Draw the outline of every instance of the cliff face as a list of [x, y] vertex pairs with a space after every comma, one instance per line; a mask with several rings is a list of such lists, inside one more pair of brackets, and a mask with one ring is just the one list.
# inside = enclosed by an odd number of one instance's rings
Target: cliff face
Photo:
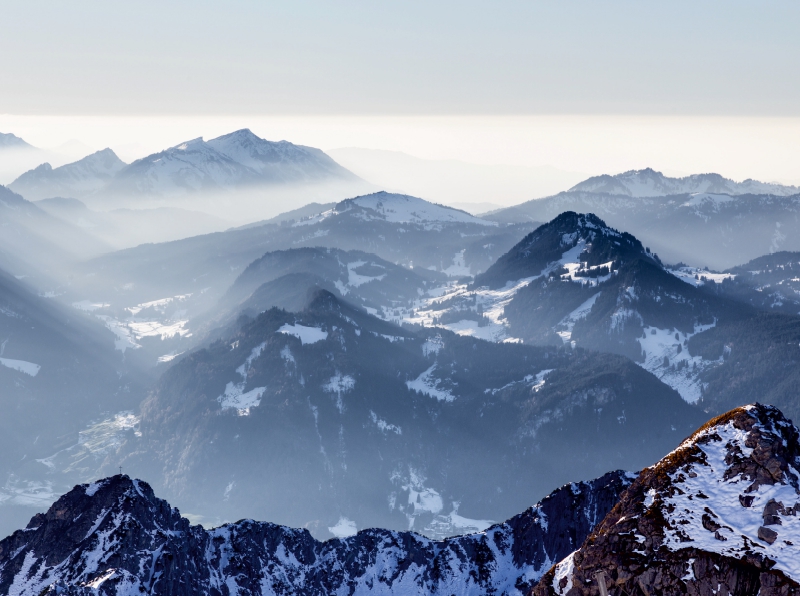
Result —
[[643, 471], [603, 521], [593, 530], [582, 547], [549, 570], [532, 592], [535, 596], [617, 594], [691, 594], [780, 595], [800, 593], [800, 472], [800, 447], [798, 431], [776, 408], [758, 405], [738, 408], [709, 422], [656, 465]]
[[80, 485], [57, 501], [46, 514], [35, 515], [27, 527], [0, 542], [0, 594], [18, 595], [39, 594], [97, 595], [124, 594], [217, 595], [240, 594], [370, 594], [377, 593], [432, 594], [526, 594], [546, 569], [576, 548], [612, 507], [634, 476], [615, 471], [591, 482], [566, 485], [520, 515], [480, 533], [435, 542], [409, 532], [365, 530], [349, 538], [318, 542], [305, 530], [246, 520], [211, 530], [189, 524], [178, 511], [156, 497], [147, 483], [118, 475], [90, 485]]

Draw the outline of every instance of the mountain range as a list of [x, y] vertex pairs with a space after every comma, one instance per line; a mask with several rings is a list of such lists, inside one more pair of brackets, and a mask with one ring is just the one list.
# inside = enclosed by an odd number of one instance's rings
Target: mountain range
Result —
[[[685, 237], [655, 225], [642, 232], [616, 225], [591, 209], [558, 211], [543, 223], [496, 221], [406, 195], [381, 192], [313, 204], [223, 231], [114, 251], [127, 224], [142, 226], [172, 217], [175, 238], [195, 211], [169, 206], [125, 212], [100, 209], [89, 199], [51, 198], [33, 202], [2, 188], [4, 237], [0, 241], [3, 311], [0, 315], [0, 388], [9, 399], [0, 506], [3, 534], [74, 486], [124, 469], [181, 508], [192, 522], [212, 526], [247, 516], [308, 530], [303, 552], [342, 554], [315, 541], [336, 537], [343, 542], [363, 527], [385, 527], [380, 536], [415, 544], [408, 555], [422, 559], [455, 543], [475, 580], [476, 591], [514, 584], [527, 592], [552, 565], [576, 549], [613, 505], [594, 515], [590, 529], [567, 503], [563, 513], [582, 528], [555, 550], [510, 564], [500, 544], [520, 528], [533, 528], [544, 541], [547, 528], [523, 516], [504, 530], [489, 531], [559, 485], [599, 476], [611, 468], [637, 470], [663, 457], [705, 419], [758, 399], [799, 416], [800, 301], [797, 297], [798, 253], [761, 251], [723, 270], [702, 266], [702, 253], [680, 263], [668, 258], [654, 236], [678, 251]], [[642, 197], [577, 190], [537, 202], [544, 212], [576, 197], [593, 206], [662, 205], [664, 220], [679, 231], [690, 221], [713, 239], [731, 233], [729, 205], [747, 205], [761, 218], [776, 200], [788, 209], [797, 196], [727, 194]], [[249, 176], [269, 171], [280, 155], [263, 157], [237, 135], [173, 151], [224, 156], [221, 162]], [[749, 409], [763, 427], [778, 419], [771, 409]], [[566, 566], [560, 568], [554, 590], [568, 591]], [[446, 583], [415, 583], [419, 590], [445, 590]], [[454, 535], [482, 531], [478, 538], [441, 542]], [[250, 163], [229, 147], [247, 148]], [[216, 534], [197, 533], [198, 545]], [[759, 247], [741, 242], [743, 255]]]
[[237, 512], [307, 528], [322, 537], [343, 518], [356, 527], [412, 528], [429, 535], [460, 522], [481, 530], [485, 521], [522, 509], [532, 495], [543, 496], [554, 482], [591, 477], [609, 465], [634, 469], [659, 455], [702, 419], [699, 413], [653, 376], [622, 357], [561, 348], [543, 348], [483, 342], [435, 329], [412, 334], [344, 302], [320, 289], [304, 311], [292, 313], [272, 308], [250, 320], [241, 319], [235, 332], [179, 360], [162, 376], [151, 397], [142, 404], [141, 439], [130, 439], [119, 455], [122, 466], [146, 477], [206, 520], [225, 519]]
[[360, 179], [317, 149], [293, 144], [286, 141], [272, 142], [260, 138], [246, 128], [205, 142], [202, 138], [190, 140], [127, 164], [118, 159], [111, 149], [105, 149], [75, 162], [54, 169], [47, 163], [21, 175], [8, 186], [29, 200], [59, 197], [86, 199], [101, 203], [116, 198], [147, 197], [151, 199], [191, 194], [227, 192], [265, 185], [338, 182], [361, 183]]
[[190, 525], [177, 511], [155, 496], [149, 484], [120, 475], [76, 487], [44, 513], [33, 517], [27, 527], [0, 542], [0, 589], [12, 594], [110, 595], [147, 592], [153, 594], [373, 594], [377, 593], [538, 595], [595, 594], [791, 594], [800, 589], [797, 470], [800, 466], [800, 433], [777, 409], [756, 405], [736, 409], [705, 424], [667, 456], [638, 474], [611, 473], [595, 481], [564, 486], [527, 511], [479, 533], [434, 542], [413, 533], [366, 529], [353, 536], [316, 543], [306, 531], [246, 520], [209, 530]]
[[569, 189], [569, 192], [581, 192], [623, 195], [634, 197], [656, 197], [697, 193], [735, 195], [756, 195], [769, 194], [783, 196], [800, 194], [800, 188], [776, 183], [766, 183], [751, 179], [737, 182], [714, 173], [689, 175], [681, 178], [669, 177], [650, 168], [640, 170], [633, 170], [615, 175], [604, 175], [591, 177]]

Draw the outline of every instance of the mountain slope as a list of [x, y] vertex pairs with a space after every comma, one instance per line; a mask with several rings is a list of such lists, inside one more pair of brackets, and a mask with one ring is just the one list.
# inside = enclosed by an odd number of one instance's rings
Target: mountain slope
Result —
[[668, 177], [650, 168], [642, 170], [633, 170], [612, 176], [606, 175], [592, 177], [572, 187], [569, 191], [625, 195], [635, 197], [657, 197], [682, 194], [703, 193], [735, 195], [756, 194], [769, 194], [788, 196], [800, 193], [800, 188], [773, 183], [765, 183], [750, 179], [740, 182], [736, 182], [713, 173], [692, 175], [680, 178]]
[[40, 278], [43, 291], [54, 289], [50, 284], [53, 279], [64, 283], [64, 278], [70, 271], [75, 262], [96, 256], [108, 251], [108, 246], [77, 227], [49, 214], [32, 203], [4, 187], [0, 186], [0, 224], [3, 232], [0, 236], [0, 252], [9, 256], [6, 266], [14, 266], [11, 272], [16, 275], [24, 275]]
[[11, 133], [0, 133], [0, 148], [5, 149], [34, 149], [32, 146], [19, 137]]
[[0, 542], [0, 589], [3, 593], [86, 594], [89, 589], [100, 595], [146, 592], [153, 595], [227, 594], [300, 594], [304, 595], [393, 593], [416, 594], [523, 594], [553, 561], [561, 558], [584, 539], [598, 519], [602, 518], [631, 480], [624, 473], [616, 472], [590, 482], [578, 483], [559, 488], [534, 507], [482, 533], [435, 542], [412, 533], [371, 529], [352, 537], [319, 543], [306, 531], [246, 520], [211, 530], [191, 525], [164, 501], [156, 498], [147, 483], [120, 475], [77, 487], [58, 501], [47, 514], [34, 516], [27, 528]]
[[[115, 418], [115, 414], [134, 408], [143, 397], [141, 377], [133, 373], [114, 352], [113, 336], [100, 324], [52, 300], [38, 296], [22, 283], [0, 271], [0, 392], [3, 413], [0, 417], [0, 475], [3, 479], [0, 489], [0, 532], [10, 530], [10, 525], [48, 504], [71, 484], [82, 479], [86, 467], [99, 466], [105, 456], [103, 441], [84, 443], [78, 435], [93, 423]], [[60, 474], [69, 468], [75, 474]]]
[[126, 166], [111, 149], [107, 148], [90, 155], [76, 162], [54, 168], [47, 162], [21, 175], [9, 185], [10, 189], [31, 201], [55, 197], [79, 198], [97, 191], [104, 187], [110, 180]]
[[800, 448], [798, 431], [777, 409], [758, 405], [736, 409], [709, 422], [657, 464], [643, 471], [580, 548], [549, 571], [533, 591], [536, 596], [569, 594], [573, 596], [602, 593], [687, 594], [794, 594], [800, 590], [800, 522], [797, 517], [799, 488]]
[[716, 274], [685, 266], [669, 270], [633, 236], [612, 229], [596, 216], [566, 213], [533, 231], [477, 279], [472, 287], [459, 286], [438, 297], [420, 300], [412, 312], [404, 312], [403, 321], [443, 327], [459, 333], [500, 341], [520, 341], [541, 345], [563, 343], [628, 356], [675, 389], [689, 402], [700, 404], [707, 412], [718, 413], [748, 402], [755, 392], [793, 416], [800, 412], [800, 403], [789, 390], [794, 378], [792, 364], [800, 360], [798, 320], [792, 317], [759, 315], [754, 297], [767, 298], [767, 277], [791, 292], [792, 267], [785, 256], [779, 257], [772, 269], [763, 264], [764, 286], [761, 293], [747, 272]]
[[[400, 272], [397, 265], [413, 269], [410, 277], [431, 280], [470, 275], [481, 271], [528, 232], [531, 226], [490, 225], [463, 212], [427, 203], [417, 198], [412, 204], [407, 197], [378, 193], [342, 203], [313, 217], [237, 229], [153, 245], [145, 245], [112, 253], [84, 263], [77, 270], [70, 288], [69, 301], [109, 304], [114, 313], [107, 313], [125, 327], [133, 309], [139, 314], [151, 304], [180, 303], [182, 314], [154, 319], [161, 325], [169, 326], [212, 311], [246, 267], [269, 252], [308, 247], [328, 247], [346, 251], [372, 252], [373, 256], [360, 258], [366, 262], [378, 258], [393, 264], [392, 270]], [[332, 282], [341, 281], [343, 289], [366, 298], [374, 284], [363, 284], [353, 291], [349, 270], [328, 278]], [[388, 308], [397, 299], [387, 295], [387, 300], [374, 295], [370, 300]], [[353, 282], [359, 281], [355, 258], [346, 262], [355, 266]], [[396, 318], [396, 313], [381, 311], [381, 317]], [[365, 275], [369, 277], [381, 277], [377, 270]], [[174, 349], [182, 350], [175, 346], [161, 352], [160, 356]], [[436, 293], [431, 285], [426, 291]]]
[[82, 229], [86, 233], [116, 250], [123, 249], [147, 243], [166, 242], [224, 230], [230, 228], [230, 223], [202, 212], [170, 207], [160, 207], [149, 209], [119, 209], [108, 211], [97, 211], [89, 208], [81, 200], [57, 197], [36, 201], [36, 205], [48, 213]]
[[211, 520], [252, 516], [308, 528], [321, 537], [343, 517], [357, 527], [413, 528], [431, 535], [453, 532], [459, 522], [478, 529], [519, 510], [554, 484], [594, 475], [610, 465], [633, 469], [659, 457], [699, 420], [700, 413], [645, 371], [621, 357], [560, 348], [541, 348], [483, 342], [436, 330], [412, 334], [339, 301], [323, 290], [302, 314], [272, 309], [243, 324], [235, 334], [181, 359], [164, 374], [153, 394], [142, 406], [141, 439], [131, 438], [120, 454], [126, 468], [147, 477], [183, 509]]

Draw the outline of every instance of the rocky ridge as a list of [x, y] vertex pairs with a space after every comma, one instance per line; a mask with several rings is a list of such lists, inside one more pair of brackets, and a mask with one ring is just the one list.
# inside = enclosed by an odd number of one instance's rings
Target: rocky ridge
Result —
[[604, 516], [634, 476], [616, 471], [593, 481], [566, 485], [523, 513], [480, 533], [435, 542], [413, 533], [370, 529], [349, 538], [318, 542], [305, 530], [246, 520], [209, 530], [193, 526], [165, 501], [156, 498], [148, 483], [121, 475], [77, 487], [57, 501], [46, 514], [37, 514], [26, 527], [0, 542], [0, 594], [120, 595], [125, 594], [309, 594], [383, 594], [397, 592], [408, 594], [525, 594], [554, 560], [559, 560], [585, 538], [595, 523]]
[[800, 432], [775, 407], [759, 405], [740, 407], [710, 421], [656, 465], [644, 470], [580, 548], [547, 572], [532, 593], [536, 596], [552, 595], [639, 594], [741, 594], [780, 595], [800, 593], [800, 473]]

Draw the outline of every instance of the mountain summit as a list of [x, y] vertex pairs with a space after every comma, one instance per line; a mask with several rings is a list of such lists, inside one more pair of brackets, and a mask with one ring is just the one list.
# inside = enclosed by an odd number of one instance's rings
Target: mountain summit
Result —
[[798, 429], [774, 407], [758, 405], [740, 407], [709, 422], [656, 465], [643, 471], [581, 548], [552, 568], [532, 593], [536, 596], [614, 594], [759, 594], [763, 596], [795, 594], [800, 590], [800, 479], [800, 446]]
[[541, 226], [526, 236], [475, 280], [475, 286], [501, 287], [506, 284], [534, 276], [545, 276], [549, 267], [551, 272], [589, 279], [606, 278], [624, 262], [641, 257], [657, 264], [658, 259], [633, 236], [616, 230], [608, 226], [597, 215], [565, 212], [548, 223]]

